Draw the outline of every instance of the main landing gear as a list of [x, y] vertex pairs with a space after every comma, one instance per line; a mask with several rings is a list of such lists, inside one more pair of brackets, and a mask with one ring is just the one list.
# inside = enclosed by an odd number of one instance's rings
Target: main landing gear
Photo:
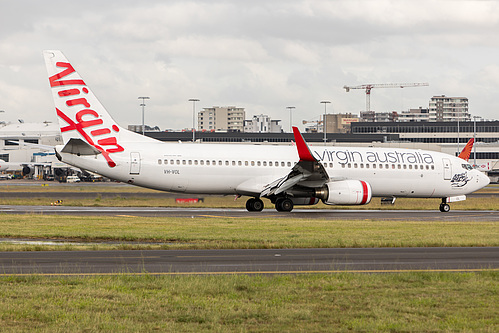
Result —
[[277, 211], [282, 212], [291, 212], [294, 206], [293, 202], [291, 199], [287, 198], [277, 198], [275, 202], [275, 207]]
[[[280, 212], [291, 212], [294, 207], [293, 201], [291, 199], [282, 197], [283, 198], [278, 198], [274, 201], [273, 202], [275, 205], [276, 210]], [[259, 212], [263, 210], [264, 206], [264, 205], [263, 201], [259, 198], [251, 198], [246, 201], [246, 209], [251, 212]]]
[[448, 203], [447, 205], [446, 198], [442, 198], [442, 202], [439, 207], [439, 210], [442, 212], [448, 212], [450, 211], [450, 207]]
[[251, 212], [259, 212], [263, 210], [264, 206], [264, 205], [263, 201], [259, 198], [251, 198], [247, 200], [246, 205], [246, 209]]

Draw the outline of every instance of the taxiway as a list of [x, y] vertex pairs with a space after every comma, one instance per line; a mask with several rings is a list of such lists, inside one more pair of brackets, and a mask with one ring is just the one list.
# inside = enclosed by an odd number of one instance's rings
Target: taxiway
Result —
[[0, 275], [78, 275], [123, 274], [180, 275], [187, 274], [282, 274], [351, 272], [384, 273], [410, 271], [464, 271], [495, 270], [499, 269], [499, 247], [469, 247], [467, 248], [354, 248], [332, 249], [224, 250], [161, 250], [139, 251], [58, 251], [36, 252], [0, 252]]
[[249, 212], [244, 209], [227, 208], [196, 208], [182, 207], [178, 208], [158, 207], [86, 207], [64, 206], [33, 206], [1, 205], [0, 213], [19, 214], [39, 214], [78, 215], [129, 216], [148, 216], [171, 217], [206, 218], [295, 218], [320, 219], [390, 220], [400, 220], [425, 221], [429, 220], [442, 221], [499, 221], [499, 215], [497, 211], [453, 211], [446, 213], [442, 213], [436, 210], [361, 210], [355, 209], [349, 210], [327, 209], [295, 209], [291, 212], [278, 212], [273, 209], [266, 209], [261, 212]]

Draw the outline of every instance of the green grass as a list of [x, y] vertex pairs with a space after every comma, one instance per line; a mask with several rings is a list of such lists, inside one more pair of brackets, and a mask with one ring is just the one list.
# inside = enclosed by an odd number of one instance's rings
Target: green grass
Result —
[[[494, 222], [470, 222], [375, 220], [276, 219], [263, 216], [256, 220], [252, 217], [242, 218], [211, 217], [197, 218], [106, 216], [10, 215], [0, 213], [0, 238], [66, 239], [81, 242], [90, 242], [82, 248], [99, 249], [117, 248], [122, 249], [192, 249], [261, 248], [375, 247], [423, 247], [446, 246], [499, 246], [499, 224]], [[1, 243], [0, 250], [23, 250], [82, 249], [80, 245], [68, 245], [64, 248], [40, 245], [17, 245]], [[101, 241], [118, 241], [116, 245], [94, 244]], [[166, 244], [146, 244], [148, 242], [162, 242]], [[145, 244], [132, 243], [141, 241]]]
[[167, 332], [359, 332], [463, 332], [499, 332], [499, 272], [463, 273], [417, 273], [396, 274], [356, 274], [265, 276], [133, 276], [127, 275], [83, 277], [46, 277], [40, 276], [0, 278], [0, 326], [2, 332], [144, 332], [158, 331]]

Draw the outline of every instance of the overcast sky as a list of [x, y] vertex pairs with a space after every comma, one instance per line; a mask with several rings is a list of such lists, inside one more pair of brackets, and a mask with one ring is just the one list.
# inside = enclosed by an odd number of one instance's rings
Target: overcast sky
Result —
[[344, 91], [343, 86], [376, 83], [429, 82], [429, 87], [372, 90], [371, 109], [377, 111], [398, 111], [427, 106], [433, 95], [468, 96], [472, 115], [499, 119], [499, 1], [404, 1], [400, 0], [352, 1], [275, 1], [263, 0], [241, 1], [116, 1], [91, 0], [79, 1], [1, 0], [0, 23], [0, 111], [0, 119], [11, 121], [23, 119], [27, 122], [56, 121], [42, 53], [44, 49], [61, 49], [115, 119], [123, 126], [142, 123], [139, 96], [150, 96], [146, 109], [146, 123], [165, 129], [180, 129], [192, 126], [192, 98], [200, 99], [195, 108], [232, 105], [246, 108], [247, 118], [262, 113], [281, 120], [285, 131], [290, 127], [287, 106], [294, 106], [293, 123], [303, 129], [302, 120], [317, 120], [324, 111], [322, 100], [329, 100], [328, 113], [358, 112], [365, 109], [365, 93], [361, 90]]

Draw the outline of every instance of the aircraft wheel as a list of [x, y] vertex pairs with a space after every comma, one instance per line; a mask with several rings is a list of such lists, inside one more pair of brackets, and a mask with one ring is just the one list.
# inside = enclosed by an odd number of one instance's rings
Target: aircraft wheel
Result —
[[259, 212], [263, 210], [264, 206], [264, 204], [262, 200], [258, 198], [251, 198], [247, 200], [246, 204], [246, 208], [248, 211], [255, 212]]
[[450, 206], [448, 204], [444, 203], [442, 203], [439, 208], [441, 212], [449, 212], [450, 210]]
[[275, 204], [276, 210], [282, 212], [291, 212], [294, 206], [292, 200], [288, 198], [281, 198], [277, 200]]

